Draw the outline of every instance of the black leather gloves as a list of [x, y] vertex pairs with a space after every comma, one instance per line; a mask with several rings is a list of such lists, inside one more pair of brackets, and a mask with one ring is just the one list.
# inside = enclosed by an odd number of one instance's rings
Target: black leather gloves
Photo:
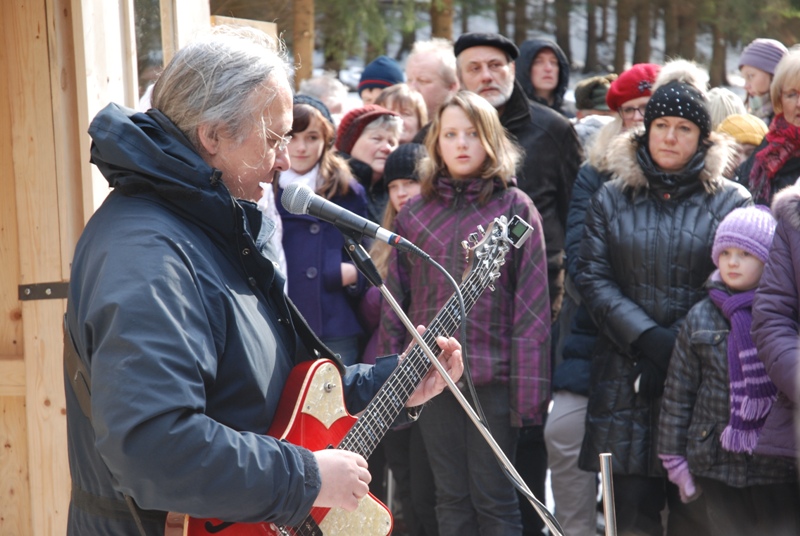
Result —
[[638, 356], [638, 361], [633, 370], [632, 382], [639, 378], [639, 394], [649, 399], [658, 398], [663, 392], [669, 362], [676, 339], [676, 335], [672, 330], [658, 326], [643, 333], [633, 344]]

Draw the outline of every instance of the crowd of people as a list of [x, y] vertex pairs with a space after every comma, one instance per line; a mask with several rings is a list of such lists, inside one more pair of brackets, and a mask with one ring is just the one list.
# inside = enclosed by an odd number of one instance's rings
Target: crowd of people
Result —
[[[529, 39], [520, 46], [498, 33], [465, 33], [454, 42], [438, 39], [416, 42], [403, 65], [384, 55], [366, 65], [358, 89], [362, 104], [347, 110], [340, 82], [326, 75], [304, 81], [296, 94], [289, 87], [290, 68], [280, 44], [253, 30], [221, 27], [178, 52], [154, 84], [149, 110], [138, 112], [110, 104], [91, 123], [92, 159], [114, 190], [86, 227], [76, 250], [65, 325], [74, 347], [73, 364], [91, 376], [91, 394], [67, 375], [70, 460], [73, 482], [69, 533], [156, 534], [168, 511], [231, 522], [303, 523], [312, 507], [355, 509], [368, 490], [393, 508], [396, 536], [542, 535], [546, 523], [509, 479], [492, 450], [436, 373], [426, 376], [369, 458], [335, 449], [312, 451], [268, 435], [292, 367], [323, 356], [331, 359], [342, 374], [348, 411], [359, 413], [402, 360], [413, 339], [379, 291], [356, 269], [337, 226], [312, 215], [292, 213], [280, 203], [285, 189], [299, 186], [416, 244], [456, 277], [467, 268], [462, 240], [500, 216], [521, 217], [533, 227], [532, 237], [508, 254], [491, 289], [479, 296], [466, 320], [466, 340], [437, 339], [447, 372], [485, 417], [491, 433], [537, 498], [543, 499], [549, 470], [557, 520], [567, 536], [597, 535], [599, 453], [611, 453], [618, 534], [669, 535], [800, 534], [800, 494], [794, 421], [800, 353], [800, 56], [800, 50], [771, 39], [755, 39], [740, 54], [747, 98], [708, 85], [708, 74], [691, 60], [635, 64], [622, 72], [589, 77], [576, 84], [574, 110], [565, 103], [571, 68], [563, 50], [551, 39]], [[376, 241], [366, 245], [386, 286], [416, 326], [430, 322], [454, 291], [440, 271], [423, 259]]]

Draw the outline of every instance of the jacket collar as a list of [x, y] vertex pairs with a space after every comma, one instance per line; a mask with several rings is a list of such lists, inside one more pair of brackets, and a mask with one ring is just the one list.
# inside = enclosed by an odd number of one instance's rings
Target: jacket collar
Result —
[[786, 222], [796, 230], [800, 232], [800, 185], [796, 184], [782, 190], [775, 195], [772, 204], [772, 211], [776, 219]]
[[[647, 192], [652, 190], [671, 194], [665, 198], [687, 193], [696, 189], [696, 185], [682, 181], [676, 181], [676, 185], [655, 184], [648, 178], [637, 159], [637, 151], [639, 144], [637, 137], [642, 134], [643, 130], [620, 135], [614, 138], [609, 144], [608, 167], [614, 177], [622, 180], [626, 187], [635, 194]], [[706, 152], [702, 167], [697, 174], [696, 179], [706, 192], [713, 193], [720, 188], [724, 179], [722, 175], [729, 158], [733, 158], [734, 150], [728, 138], [712, 132], [709, 139], [711, 145]]]

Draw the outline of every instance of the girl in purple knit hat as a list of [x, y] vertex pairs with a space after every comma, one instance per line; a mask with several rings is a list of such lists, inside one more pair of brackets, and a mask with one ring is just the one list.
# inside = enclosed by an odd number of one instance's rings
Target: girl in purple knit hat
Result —
[[718, 226], [712, 251], [712, 260], [718, 268], [706, 283], [710, 294], [691, 309], [679, 333], [670, 362], [659, 421], [658, 452], [670, 480], [677, 485], [683, 502], [690, 502], [702, 496], [705, 501], [711, 535], [800, 534], [800, 520], [797, 507], [800, 503], [795, 460], [759, 455], [755, 450], [761, 430], [776, 399], [777, 391], [758, 356], [751, 334], [753, 298], [766, 263], [776, 226], [775, 220], [765, 206], [752, 206], [731, 211]]

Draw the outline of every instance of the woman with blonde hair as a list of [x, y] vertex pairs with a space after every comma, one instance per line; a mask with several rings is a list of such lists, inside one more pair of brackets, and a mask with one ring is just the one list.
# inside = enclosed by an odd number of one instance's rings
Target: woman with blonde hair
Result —
[[[465, 269], [464, 252], [460, 244], [480, 225], [485, 227], [499, 216], [519, 216], [533, 225], [534, 233], [519, 249], [511, 249], [494, 285], [495, 291], [484, 293], [471, 310], [467, 328], [470, 367], [477, 394], [495, 439], [510, 460], [514, 459], [520, 426], [542, 425], [549, 400], [549, 303], [547, 269], [541, 218], [529, 197], [511, 184], [520, 152], [501, 126], [496, 110], [483, 97], [462, 90], [446, 101], [436, 114], [426, 138], [428, 156], [419, 163], [422, 194], [409, 201], [395, 221], [395, 231], [423, 249], [452, 274], [461, 274]], [[485, 441], [451, 393], [441, 404], [429, 404], [418, 421], [435, 477], [439, 533], [466, 536], [482, 534], [521, 533], [522, 527], [517, 496]], [[454, 289], [432, 264], [395, 250], [391, 254], [386, 285], [415, 324], [427, 321], [448, 300]], [[388, 307], [384, 305], [378, 343], [379, 351], [405, 348], [410, 339], [407, 331]]]
[[399, 114], [403, 121], [403, 129], [398, 142], [402, 144], [411, 142], [423, 126], [428, 123], [428, 114], [426, 105], [422, 95], [407, 84], [403, 83], [394, 85], [383, 90], [374, 103]]

